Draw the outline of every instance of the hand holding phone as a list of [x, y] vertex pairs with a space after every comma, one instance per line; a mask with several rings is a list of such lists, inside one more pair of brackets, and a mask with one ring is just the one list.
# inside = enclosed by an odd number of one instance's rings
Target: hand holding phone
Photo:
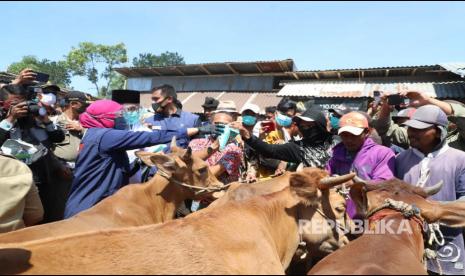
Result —
[[36, 81], [44, 83], [47, 83], [48, 81], [50, 76], [47, 74], [39, 72], [34, 72], [36, 75]]
[[262, 121], [261, 123], [261, 127], [265, 129], [263, 130], [267, 133], [271, 132], [275, 130], [275, 126], [273, 122], [271, 121]]

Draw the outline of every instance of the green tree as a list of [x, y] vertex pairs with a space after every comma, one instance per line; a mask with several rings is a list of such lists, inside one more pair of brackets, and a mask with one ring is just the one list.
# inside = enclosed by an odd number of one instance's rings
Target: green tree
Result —
[[184, 58], [176, 52], [168, 52], [157, 55], [150, 53], [145, 53], [139, 54], [139, 57], [133, 58], [133, 67], [154, 67], [165, 66], [184, 65], [185, 63]]
[[66, 61], [52, 61], [45, 59], [39, 60], [37, 57], [29, 55], [30, 56], [25, 56], [18, 62], [13, 63], [8, 66], [7, 71], [11, 73], [18, 74], [25, 68], [30, 68], [36, 71], [44, 73], [51, 75], [49, 79], [53, 84], [56, 84], [61, 87], [68, 87], [71, 83], [71, 74]]
[[[73, 75], [81, 76], [85, 76], [95, 87], [99, 96], [104, 97], [110, 97], [109, 92], [116, 76], [113, 70], [117, 65], [127, 62], [127, 51], [123, 42], [115, 45], [108, 45], [96, 44], [89, 42], [80, 42], [77, 48], [73, 47], [67, 56], [67, 61]], [[106, 82], [106, 84], [100, 86], [99, 83], [100, 79]], [[103, 65], [103, 70], [99, 71]]]

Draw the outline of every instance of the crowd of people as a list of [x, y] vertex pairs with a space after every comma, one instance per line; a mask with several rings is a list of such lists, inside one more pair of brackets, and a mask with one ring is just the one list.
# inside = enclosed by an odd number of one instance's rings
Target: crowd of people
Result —
[[[300, 103], [285, 98], [276, 106], [267, 107], [263, 113], [257, 105], [247, 103], [239, 111], [233, 101], [221, 101], [207, 97], [203, 105], [204, 113], [199, 115], [184, 111], [174, 87], [167, 85], [152, 88], [152, 109], [142, 108], [139, 103], [119, 99], [90, 101], [86, 94], [73, 90], [60, 97], [60, 88], [53, 85], [36, 86], [33, 71], [24, 69], [13, 82], [2, 86], [0, 96], [0, 146], [0, 232], [5, 232], [40, 223], [47, 223], [68, 218], [88, 209], [126, 185], [145, 181], [156, 172], [156, 168], [147, 174], [133, 154], [134, 150], [143, 149], [154, 152], [170, 152], [170, 140], [175, 137], [179, 148], [190, 148], [195, 152], [206, 152], [203, 156], [213, 174], [224, 184], [235, 182], [249, 183], [268, 179], [287, 171], [295, 171], [298, 166], [324, 168], [331, 174], [341, 175], [353, 172], [360, 178], [374, 183], [396, 177], [417, 186], [429, 187], [443, 180], [445, 185], [432, 199], [445, 202], [465, 199], [465, 104], [454, 101], [442, 101], [427, 96], [420, 91], [394, 91], [409, 99], [409, 104], [391, 106], [387, 98], [393, 91], [384, 91], [379, 102], [373, 101], [367, 111], [355, 110], [343, 105], [334, 109], [324, 110], [317, 105]], [[455, 247], [460, 253], [456, 259], [438, 258], [442, 271], [448, 274], [465, 274], [464, 236], [461, 230], [442, 228], [447, 241], [438, 252], [447, 255], [447, 250]], [[179, 211], [179, 217], [208, 206], [209, 202], [186, 202]], [[347, 211], [350, 216], [355, 217], [355, 207], [349, 199]], [[429, 270], [436, 273], [440, 271], [436, 263], [430, 262]]]

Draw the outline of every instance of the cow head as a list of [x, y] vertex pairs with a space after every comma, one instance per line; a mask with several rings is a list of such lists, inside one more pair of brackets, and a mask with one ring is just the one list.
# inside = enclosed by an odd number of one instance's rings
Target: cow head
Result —
[[304, 240], [307, 244], [307, 249], [315, 257], [323, 257], [331, 253], [349, 243], [349, 240], [342, 230], [349, 229], [352, 222], [350, 218], [346, 213], [346, 196], [340, 191], [341, 185], [352, 179], [356, 175], [352, 174], [335, 177], [330, 177], [326, 171], [314, 168], [305, 168], [290, 176], [290, 184], [291, 190], [301, 203], [298, 207], [298, 213], [301, 233]]
[[[191, 148], [183, 149], [177, 147], [175, 138], [173, 138], [170, 154], [159, 153], [137, 152], [136, 155], [147, 165], [151, 167], [156, 166], [158, 169], [160, 174], [171, 180], [176, 184], [180, 184], [181, 183], [200, 188], [204, 187], [209, 188], [221, 188], [223, 185], [210, 171], [207, 163], [193, 154]], [[183, 192], [188, 194], [188, 198], [198, 200], [210, 194], [204, 193], [198, 194], [199, 189], [194, 189], [186, 187], [182, 187]]]
[[357, 207], [357, 212], [364, 217], [380, 206], [389, 198], [397, 201], [401, 201], [411, 205], [415, 205], [420, 209], [422, 217], [429, 223], [441, 222], [452, 227], [465, 227], [465, 202], [461, 201], [454, 201], [446, 204], [427, 200], [427, 198], [439, 192], [444, 183], [441, 182], [432, 187], [426, 188], [415, 187], [399, 179], [390, 180], [375, 184], [370, 184], [364, 181], [360, 181], [351, 187], [350, 194]]

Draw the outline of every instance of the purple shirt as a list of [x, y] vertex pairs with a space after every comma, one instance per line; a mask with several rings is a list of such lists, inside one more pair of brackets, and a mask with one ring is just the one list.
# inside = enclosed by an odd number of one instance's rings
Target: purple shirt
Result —
[[351, 171], [355, 171], [359, 177], [365, 180], [371, 180], [375, 181], [386, 180], [394, 178], [395, 160], [394, 152], [390, 149], [384, 146], [376, 144], [371, 138], [367, 138], [361, 148], [355, 157], [350, 155], [347, 151], [343, 143], [340, 143], [333, 148], [333, 154], [326, 167], [330, 174], [336, 174], [341, 175], [350, 173]]
[[[392, 150], [384, 146], [375, 143], [371, 138], [367, 138], [359, 151], [355, 156], [351, 156], [346, 149], [343, 143], [340, 143], [333, 148], [333, 154], [326, 167], [326, 168], [331, 175], [336, 174], [341, 175], [350, 173], [351, 171], [355, 171], [359, 177], [365, 180], [370, 180], [377, 182], [394, 178], [395, 164], [395, 156]], [[352, 219], [356, 213], [356, 207], [352, 200], [347, 200], [347, 212]]]
[[[425, 187], [429, 187], [441, 181], [444, 181], [444, 185], [440, 192], [428, 199], [439, 201], [453, 201], [461, 197], [465, 196], [465, 152], [460, 151], [452, 148], [447, 148], [440, 154], [434, 154], [428, 165], [428, 168], [430, 172], [429, 177], [425, 183]], [[465, 275], [465, 271], [464, 267], [465, 261], [464, 242], [462, 229], [457, 229], [445, 227], [440, 227], [445, 237], [446, 243], [443, 247], [439, 248], [438, 254], [442, 269], [446, 274], [461, 275]], [[424, 158], [421, 153], [413, 149], [410, 149], [399, 154], [396, 159], [396, 168], [397, 172], [396, 177], [414, 185], [419, 181], [421, 168], [420, 163]], [[428, 263], [429, 270], [439, 273], [439, 269], [434, 260]]]

